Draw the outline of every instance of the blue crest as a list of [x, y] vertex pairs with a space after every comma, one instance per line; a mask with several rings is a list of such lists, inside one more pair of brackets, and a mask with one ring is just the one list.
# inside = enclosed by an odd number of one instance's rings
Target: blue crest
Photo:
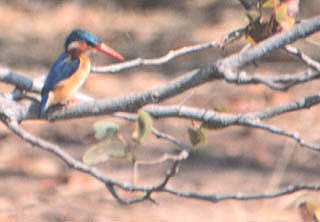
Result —
[[71, 42], [78, 41], [85, 41], [88, 45], [93, 46], [94, 46], [98, 43], [101, 43], [101, 39], [99, 37], [92, 33], [81, 29], [74, 29], [68, 36], [65, 41], [65, 42], [64, 46], [66, 50], [68, 46]]

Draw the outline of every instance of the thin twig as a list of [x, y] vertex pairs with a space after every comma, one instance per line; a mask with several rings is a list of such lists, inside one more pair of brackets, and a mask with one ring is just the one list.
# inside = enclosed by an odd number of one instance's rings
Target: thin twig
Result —
[[317, 61], [313, 59], [305, 54], [299, 49], [288, 45], [284, 47], [285, 51], [288, 53], [296, 56], [307, 65], [313, 69], [319, 72], [320, 72], [320, 62]]
[[[57, 119], [63, 119], [96, 115], [111, 114], [119, 111], [134, 112], [147, 104], [159, 102], [184, 92], [189, 89], [214, 80], [223, 80], [234, 83], [247, 84], [262, 83], [273, 89], [284, 90], [296, 84], [319, 78], [319, 73], [306, 72], [291, 76], [269, 77], [256, 76], [252, 78], [245, 75], [239, 75], [238, 70], [245, 65], [261, 58], [271, 52], [304, 37], [312, 34], [320, 29], [320, 15], [298, 25], [286, 32], [277, 35], [260, 43], [256, 46], [242, 52], [220, 60], [203, 67], [196, 69], [165, 85], [139, 94], [134, 94], [124, 97], [107, 100], [86, 102], [62, 111], [55, 111], [50, 117]], [[59, 146], [33, 136], [22, 128], [18, 122], [30, 118], [37, 118], [37, 114], [33, 109], [37, 104], [26, 105], [13, 100], [15, 97], [13, 93], [8, 96], [0, 94], [0, 120], [5, 123], [9, 129], [25, 141], [44, 150], [52, 153], [62, 160], [71, 168], [90, 175], [105, 184], [113, 196], [121, 203], [133, 203], [148, 199], [152, 201], [151, 196], [152, 192], [165, 192], [179, 196], [214, 202], [233, 199], [238, 200], [243, 200], [269, 198], [285, 195], [302, 190], [320, 190], [320, 186], [302, 185], [296, 185], [277, 192], [252, 195], [220, 195], [212, 194], [206, 195], [193, 192], [182, 192], [167, 187], [169, 181], [174, 175], [180, 162], [183, 158], [174, 160], [174, 164], [166, 176], [159, 184], [152, 186], [132, 186], [107, 177], [95, 168], [86, 165], [72, 157]], [[224, 127], [232, 125], [238, 125], [257, 128], [294, 139], [299, 145], [318, 151], [320, 150], [319, 146], [303, 141], [298, 134], [294, 133], [269, 125], [259, 122], [262, 120], [288, 112], [305, 109], [320, 103], [320, 95], [313, 95], [287, 104], [270, 108], [260, 112], [236, 115], [230, 114], [220, 114], [211, 110], [182, 106], [162, 106], [144, 107], [156, 118], [172, 116], [198, 120], [205, 123], [209, 127]], [[97, 72], [117, 72], [121, 70], [147, 65], [158, 65], [166, 63], [178, 56], [191, 52], [196, 51], [218, 45], [213, 42], [171, 51], [165, 56], [154, 59], [138, 59], [125, 63], [93, 69]], [[35, 92], [39, 92], [43, 81], [38, 84], [28, 78], [2, 68], [0, 72], [0, 81], [16, 85], [20, 92], [24, 90]], [[133, 199], [123, 199], [117, 193], [115, 188], [130, 191], [140, 191], [144, 193]], [[174, 138], [161, 133], [161, 137], [183, 148], [182, 152], [188, 153], [190, 149], [183, 146]], [[153, 131], [155, 135], [159, 132]]]
[[194, 45], [190, 46], [186, 46], [175, 50], [171, 50], [165, 55], [164, 56], [152, 59], [147, 59], [139, 58], [129, 61], [117, 64], [109, 65], [107, 66], [93, 67], [91, 71], [93, 72], [100, 73], [113, 73], [142, 66], [159, 65], [161, 65], [167, 63], [177, 57], [193, 52], [199, 51], [213, 47], [218, 47], [219, 45], [216, 40], [208, 43]]
[[202, 194], [194, 192], [184, 192], [169, 188], [165, 188], [164, 191], [178, 196], [200, 200], [204, 200], [212, 202], [219, 202], [229, 200], [250, 200], [269, 199], [283, 196], [304, 190], [313, 191], [319, 191], [320, 189], [320, 185], [292, 185], [288, 187], [275, 192], [262, 193], [250, 195], [244, 194], [219, 195], [213, 194]]
[[[33, 136], [21, 128], [17, 122], [8, 118], [2, 120], [13, 132], [27, 142], [44, 150], [51, 152], [66, 163], [70, 167], [94, 177], [98, 180], [104, 183], [111, 193], [120, 203], [127, 204], [136, 203], [148, 199], [152, 200], [150, 195], [154, 192], [166, 192], [177, 196], [214, 202], [226, 200], [241, 200], [262, 199], [278, 197], [296, 192], [302, 190], [320, 190], [320, 186], [302, 185], [295, 185], [279, 191], [279, 192], [250, 195], [242, 195], [238, 194], [230, 195], [202, 194], [194, 192], [186, 192], [178, 191], [174, 189], [165, 187], [169, 180], [174, 174], [176, 171], [179, 161], [175, 161], [171, 169], [163, 180], [159, 185], [142, 187], [127, 185], [104, 176], [96, 169], [88, 166], [76, 160], [58, 146], [47, 142]], [[123, 199], [117, 194], [114, 188], [115, 186], [121, 189], [133, 192], [136, 191], [142, 191], [144, 194], [132, 199]]]

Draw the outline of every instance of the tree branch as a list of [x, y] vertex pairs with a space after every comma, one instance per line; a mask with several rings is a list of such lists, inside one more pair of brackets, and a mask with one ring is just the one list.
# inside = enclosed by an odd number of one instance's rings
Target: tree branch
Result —
[[10, 84], [14, 85], [18, 88], [28, 91], [35, 92], [39, 93], [42, 87], [42, 81], [35, 81], [25, 76], [11, 71], [11, 70], [1, 67], [0, 68], [0, 81]]
[[[188, 192], [178, 191], [171, 188], [166, 188], [169, 181], [174, 175], [176, 173], [179, 161], [175, 161], [163, 180], [160, 184], [154, 186], [138, 187], [129, 185], [116, 181], [104, 176], [96, 169], [88, 166], [76, 160], [64, 151], [58, 146], [34, 137], [21, 128], [16, 121], [4, 121], [11, 130], [17, 135], [32, 145], [39, 147], [56, 155], [70, 167], [94, 177], [106, 185], [111, 194], [122, 204], [131, 204], [140, 202], [149, 199], [153, 201], [150, 196], [154, 192], [164, 192], [172, 194], [176, 196], [200, 200], [204, 200], [216, 203], [217, 202], [228, 200], [246, 200], [267, 199], [286, 195], [303, 190], [320, 190], [320, 186], [304, 185], [294, 185], [276, 192], [251, 195], [235, 194], [225, 195], [207, 194], [203, 194], [195, 192]], [[134, 199], [122, 199], [114, 189], [115, 186], [121, 189], [133, 192], [136, 191], [145, 192]]]
[[224, 70], [228, 69], [235, 70], [240, 68], [247, 64], [259, 59], [275, 50], [283, 47], [288, 44], [292, 43], [298, 39], [304, 38], [320, 30], [320, 16], [316, 16], [312, 18], [295, 26], [291, 29], [285, 32], [276, 35], [263, 41], [254, 47], [248, 49], [237, 54], [233, 55], [228, 58], [224, 60], [220, 61], [220, 66], [219, 70]]
[[[163, 86], [138, 93], [118, 98], [96, 101], [90, 101], [75, 105], [69, 109], [53, 110], [48, 117], [53, 120], [84, 117], [96, 115], [111, 114], [121, 111], [128, 112], [135, 112], [140, 108], [149, 104], [154, 104], [184, 92], [189, 89], [213, 80], [224, 80], [231, 83], [244, 84], [254, 84], [261, 83], [273, 89], [284, 90], [294, 85], [319, 78], [319, 73], [308, 71], [294, 75], [270, 77], [257, 76], [251, 77], [243, 73], [238, 73], [239, 69], [245, 65], [261, 58], [271, 52], [297, 40], [311, 34], [320, 29], [320, 15], [298, 25], [286, 32], [277, 35], [258, 44], [257, 46], [220, 60], [215, 61], [210, 64], [187, 73]], [[182, 148], [181, 156], [185, 158], [173, 159], [174, 163], [161, 183], [153, 186], [134, 186], [122, 183], [105, 176], [95, 168], [86, 165], [72, 157], [59, 146], [33, 136], [22, 128], [18, 123], [23, 120], [38, 118], [38, 101], [27, 104], [20, 103], [14, 100], [22, 98], [22, 90], [39, 93], [44, 80], [35, 81], [6, 69], [0, 69], [0, 81], [15, 85], [18, 88], [11, 93], [0, 95], [0, 120], [6, 124], [9, 129], [25, 141], [44, 150], [52, 153], [65, 162], [69, 167], [90, 175], [101, 181], [118, 201], [126, 204], [139, 202], [148, 199], [152, 201], [151, 194], [155, 192], [165, 192], [179, 196], [207, 200], [214, 202], [222, 200], [233, 199], [242, 200], [268, 198], [284, 195], [302, 190], [320, 190], [319, 186], [311, 186], [297, 185], [275, 193], [251, 195], [227, 195], [223, 196], [213, 195], [206, 195], [190, 192], [180, 192], [167, 187], [170, 179], [174, 176], [180, 161], [187, 158], [191, 149], [172, 137], [153, 130], [153, 134], [169, 141]], [[156, 118], [160, 118], [173, 116], [201, 121], [206, 127], [221, 128], [233, 125], [237, 125], [258, 128], [277, 134], [289, 137], [297, 142], [302, 146], [318, 151], [320, 150], [319, 146], [304, 142], [297, 134], [268, 125], [258, 121], [286, 113], [311, 107], [320, 103], [320, 95], [316, 94], [290, 103], [269, 108], [260, 112], [244, 114], [224, 114], [215, 112], [211, 110], [201, 109], [179, 105], [180, 106], [163, 106], [155, 105], [144, 107], [148, 112]], [[178, 56], [216, 46], [216, 41], [171, 51], [167, 55], [154, 59], [139, 59], [110, 66], [93, 68], [94, 72], [115, 72], [136, 67], [150, 65], [160, 65], [168, 62]], [[119, 196], [115, 188], [131, 191], [141, 191], [145, 193], [133, 199], [124, 199]], [[317, 69], [317, 64], [301, 56], [312, 67]]]
[[[224, 79], [229, 82], [252, 83], [264, 83], [269, 86], [275, 84], [274, 88], [278, 88], [275, 83], [284, 82], [275, 77], [263, 80], [260, 76], [260, 82], [258, 77], [254, 78], [246, 76], [239, 79], [239, 75], [232, 70], [254, 61], [274, 50], [282, 47], [297, 40], [311, 34], [320, 29], [320, 16], [318, 16], [298, 25], [286, 32], [277, 35], [267, 40], [262, 42], [256, 46], [240, 53], [218, 61], [201, 68], [192, 71], [163, 86], [137, 94], [132, 94], [126, 97], [119, 98], [116, 100], [102, 100], [98, 102], [89, 102], [75, 106], [67, 110], [62, 115], [58, 111], [49, 116], [53, 120], [62, 118], [81, 117], [92, 115], [109, 114], [117, 111], [134, 112], [138, 109], [147, 104], [154, 103], [158, 103], [166, 99], [177, 95], [187, 90], [200, 85], [209, 81]], [[302, 73], [303, 78], [299, 80], [301, 73], [295, 80], [295, 84], [303, 82], [314, 78], [318, 78], [319, 75], [312, 75], [309, 73]], [[293, 85], [293, 79], [291, 79], [289, 83], [285, 87], [289, 87]]]
[[304, 190], [313, 191], [318, 191], [320, 190], [320, 186], [316, 185], [292, 185], [288, 187], [276, 192], [264, 193], [251, 195], [239, 194], [224, 195], [208, 194], [202, 194], [194, 192], [186, 192], [178, 191], [174, 189], [166, 188], [165, 191], [166, 192], [182, 197], [195, 199], [200, 200], [204, 200], [212, 202], [218, 202], [228, 200], [250, 200], [267, 199], [284, 196], [290, 194], [300, 191]]
[[[74, 106], [69, 109], [62, 111], [57, 111], [50, 115], [51, 120], [83, 117], [93, 115], [97, 115], [110, 114], [118, 111], [133, 112], [147, 104], [159, 102], [179, 94], [187, 90], [200, 85], [208, 81], [225, 79], [228, 82], [244, 84], [250, 84], [262, 83], [274, 89], [282, 90], [299, 83], [309, 81], [319, 77], [319, 73], [314, 74], [307, 72], [292, 76], [268, 77], [252, 77], [245, 75], [239, 75], [235, 72], [231, 71], [231, 67], [239, 67], [244, 65], [249, 62], [252, 62], [268, 53], [272, 50], [282, 47], [286, 44], [294, 41], [299, 38], [307, 36], [320, 29], [320, 15], [308, 21], [298, 25], [292, 29], [262, 42], [255, 47], [249, 49], [239, 54], [233, 55], [201, 68], [196, 69], [169, 83], [163, 86], [137, 94], [132, 94], [128, 96], [109, 100], [92, 101], [79, 104]], [[2, 74], [11, 77], [6, 82], [17, 84], [24, 90], [39, 91], [39, 84], [33, 84], [27, 79], [21, 84], [13, 78], [17, 75], [7, 70]], [[167, 61], [175, 56], [203, 48], [204, 46], [201, 45], [197, 47], [193, 46], [174, 51], [165, 56], [166, 59], [158, 59], [162, 62]], [[36, 105], [33, 103], [31, 109], [27, 108], [26, 115], [18, 120], [37, 118], [38, 114], [29, 112], [28, 110], [36, 111]], [[216, 43], [206, 43], [207, 47], [214, 45]]]
[[139, 58], [129, 61], [117, 64], [109, 65], [107, 66], [93, 67], [91, 71], [93, 72], [100, 73], [113, 73], [142, 66], [161, 65], [162, 65], [169, 62], [175, 58], [186, 54], [214, 47], [220, 47], [219, 43], [215, 41], [214, 41], [206, 43], [183, 47], [175, 50], [171, 50], [165, 55], [161, 57], [152, 59], [147, 59]]
[[285, 46], [285, 49], [287, 53], [291, 54], [296, 56], [307, 65], [313, 69], [319, 72], [320, 72], [320, 63], [315, 60], [314, 60], [305, 54], [299, 49], [291, 46]]
[[[7, 125], [10, 130], [22, 139], [27, 142], [44, 150], [52, 153], [64, 162], [71, 168], [90, 175], [105, 184], [105, 185], [113, 196], [122, 204], [129, 204], [139, 202], [148, 199], [152, 200], [150, 196], [152, 192], [158, 192], [163, 190], [171, 178], [177, 170], [178, 165], [183, 159], [187, 158], [189, 154], [185, 154], [186, 150], [184, 145], [180, 157], [180, 158], [175, 159], [173, 164], [163, 181], [157, 185], [149, 187], [141, 187], [129, 185], [120, 182], [112, 179], [105, 176], [99, 171], [97, 169], [84, 164], [81, 162], [75, 159], [57, 145], [50, 143], [39, 138], [34, 137], [26, 131], [21, 128], [17, 121], [12, 120], [8, 117], [4, 119], [5, 113], [2, 113], [2, 117], [1, 120]], [[127, 200], [120, 197], [115, 190], [114, 186], [118, 187], [121, 189], [133, 192], [136, 191], [143, 191], [144, 194], [136, 198]], [[157, 137], [166, 139], [171, 142], [173, 139], [161, 133], [156, 131]], [[180, 145], [181, 143], [174, 140], [174, 144]], [[189, 147], [188, 150], [192, 150]]]

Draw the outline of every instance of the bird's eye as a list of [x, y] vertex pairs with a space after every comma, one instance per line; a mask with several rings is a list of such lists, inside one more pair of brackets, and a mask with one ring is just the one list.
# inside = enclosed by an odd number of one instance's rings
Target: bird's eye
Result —
[[96, 45], [95, 42], [88, 41], [87, 43], [89, 46], [94, 47]]

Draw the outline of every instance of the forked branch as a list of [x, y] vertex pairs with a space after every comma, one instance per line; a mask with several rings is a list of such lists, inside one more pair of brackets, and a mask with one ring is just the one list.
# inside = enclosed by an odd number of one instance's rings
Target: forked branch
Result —
[[[294, 140], [302, 146], [313, 150], [320, 151], [320, 146], [303, 141], [299, 135], [261, 122], [264, 120], [290, 112], [302, 110], [320, 104], [320, 95], [314, 95], [282, 105], [272, 107], [259, 112], [243, 114], [224, 114], [204, 109], [180, 105], [176, 106], [150, 105], [155, 104], [211, 81], [222, 80], [234, 84], [263, 84], [274, 90], [286, 90], [293, 86], [320, 78], [319, 63], [286, 45], [320, 30], [320, 15], [296, 26], [286, 32], [277, 35], [260, 43], [256, 46], [225, 58], [214, 61], [207, 65], [191, 71], [182, 75], [178, 78], [160, 87], [118, 98], [111, 99], [87, 101], [63, 110], [54, 110], [47, 115], [50, 120], [59, 120], [109, 114], [113, 114], [120, 111], [129, 113], [135, 112], [142, 107], [155, 118], [175, 117], [195, 120], [199, 121], [208, 128], [222, 128], [235, 125], [261, 129], [276, 134], [288, 137]], [[0, 118], [10, 130], [26, 142], [52, 153], [65, 162], [69, 167], [92, 176], [103, 183], [114, 197], [121, 203], [129, 204], [152, 199], [152, 193], [159, 192], [164, 192], [183, 197], [192, 198], [214, 202], [233, 199], [240, 200], [271, 198], [284, 195], [302, 190], [320, 190], [319, 186], [295, 185], [273, 193], [250, 195], [220, 195], [212, 194], [208, 195], [191, 192], [182, 192], [168, 187], [170, 180], [176, 173], [179, 163], [188, 157], [191, 148], [169, 135], [153, 130], [153, 135], [166, 140], [181, 148], [180, 158], [170, 158], [173, 162], [167, 174], [159, 184], [152, 186], [135, 186], [123, 183], [103, 175], [100, 171], [93, 167], [88, 166], [72, 157], [59, 146], [36, 137], [27, 132], [19, 125], [21, 121], [38, 118], [38, 103], [34, 97], [25, 97], [25, 91], [39, 93], [43, 83], [43, 79], [32, 80], [24, 76], [6, 69], [0, 69], [0, 81], [15, 85], [16, 89], [12, 93], [0, 94]], [[300, 73], [277, 76], [271, 76], [260, 75], [250, 76], [241, 70], [245, 65], [256, 61], [274, 51], [287, 46], [287, 52], [295, 55], [309, 66], [314, 71], [308, 70]], [[213, 47], [220, 46], [215, 42], [201, 44], [170, 51], [167, 55], [153, 59], [137, 59], [119, 64], [92, 68], [96, 72], [117, 72], [142, 66], [161, 65], [169, 62], [179, 56]], [[132, 199], [121, 198], [116, 189], [128, 190], [132, 192], [139, 191], [144, 193]], [[32, 98], [30, 103], [20, 103], [19, 99]]]

